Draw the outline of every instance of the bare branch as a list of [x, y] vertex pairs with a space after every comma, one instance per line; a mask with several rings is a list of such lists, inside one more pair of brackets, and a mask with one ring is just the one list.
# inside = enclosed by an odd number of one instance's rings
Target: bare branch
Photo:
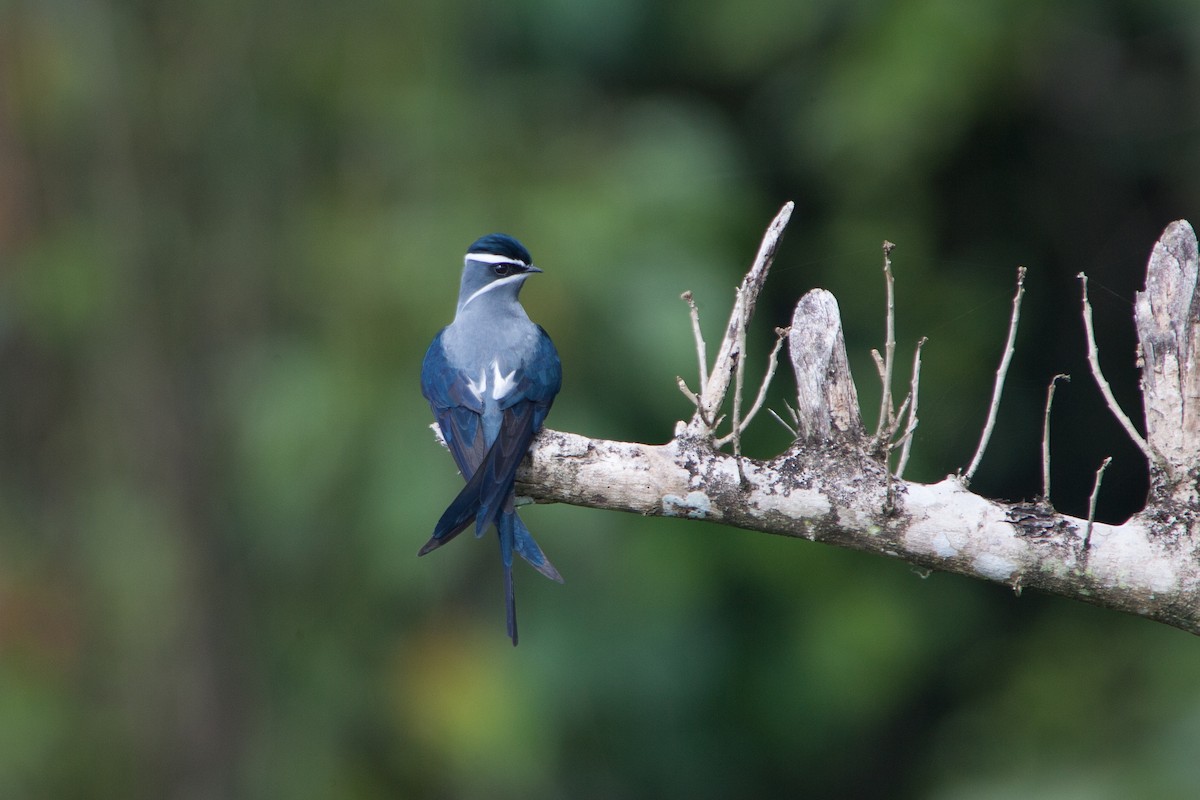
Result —
[[[898, 421], [905, 416], [908, 411], [913, 400], [913, 396], [911, 391], [906, 395], [899, 408], [895, 410], [893, 424], [891, 425], [893, 434], [898, 428]], [[894, 449], [895, 441], [888, 444], [889, 452]]]
[[881, 383], [886, 380], [886, 369], [883, 357], [877, 349], [872, 348], [870, 354], [877, 370]]
[[1057, 383], [1060, 379], [1069, 383], [1071, 377], [1066, 374], [1056, 374], [1052, 379], [1048, 387], [1043, 424], [1042, 451], [1042, 464], [1043, 482], [1042, 501], [1050, 505], [1050, 414]]
[[1102, 480], [1103, 474], [1112, 460], [1111, 456], [1104, 459], [1097, 471], [1095, 476], [1093, 489], [1089, 501], [1089, 509], [1086, 530], [1083, 542], [1083, 549], [1086, 551], [1090, 549], [1098, 494]]
[[737, 364], [742, 355], [738, 345], [753, 313], [756, 302], [795, 204], [790, 201], [783, 206], [766, 231], [752, 267], [743, 280], [739, 288], [722, 343], [707, 381], [700, 392], [701, 404], [690, 428], [692, 433], [710, 435], [712, 428], [701, 430], [705, 419], [715, 418], [724, 401]]
[[769, 407], [767, 410], [770, 415], [791, 434], [793, 440], [798, 437], [798, 433], [794, 427], [781, 418], [779, 414]]
[[[928, 485], [893, 479], [895, 514], [885, 514], [885, 468], [858, 450], [798, 442], [773, 460], [737, 459], [692, 438], [679, 438], [662, 445], [609, 441], [546, 430], [535, 439], [530, 456], [517, 472], [518, 492], [538, 500], [648, 515], [701, 519], [728, 526], [807, 539], [905, 560], [913, 565], [1056, 594], [1154, 619], [1200, 635], [1200, 564], [1190, 540], [1163, 534], [1160, 524], [1141, 514], [1118, 526], [1095, 522], [1086, 569], [1078, 564], [1080, 540], [1088, 521], [1028, 506], [991, 501], [970, 493], [956, 477]], [[739, 461], [748, 482], [739, 482]]]
[[[890, 457], [892, 452], [897, 445], [896, 441], [889, 441], [883, 449], [883, 461], [885, 468], [885, 486], [886, 500], [884, 508], [886, 514], [891, 515], [894, 511], [894, 497], [893, 474], [890, 468]], [[895, 416], [887, 432], [889, 436], [895, 432], [895, 421], [903, 417], [908, 409], [913, 398], [911, 392], [901, 404], [900, 409], [895, 412]]]
[[1160, 460], [1155, 455], [1144, 438], [1138, 432], [1129, 418], [1120, 407], [1115, 398], [1108, 383], [1104, 377], [1099, 362], [1098, 349], [1095, 339], [1091, 306], [1088, 298], [1087, 283], [1088, 279], [1085, 273], [1081, 272], [1076, 276], [1081, 280], [1083, 316], [1087, 341], [1087, 356], [1092, 374], [1110, 410], [1126, 432], [1143, 453], [1151, 465], [1160, 465]]
[[800, 437], [799, 429], [801, 428], [799, 412], [788, 403], [784, 398], [782, 401], [791, 419], [790, 424], [785, 421], [775, 412], [769, 409], [769, 411], [785, 428], [791, 432], [794, 440]]
[[893, 243], [885, 240], [882, 245], [883, 255], [883, 270], [886, 288], [886, 321], [884, 354], [881, 360], [876, 351], [871, 351], [880, 369], [882, 388], [879, 420], [875, 434], [876, 439], [881, 441], [890, 438], [893, 432], [894, 414], [892, 405], [891, 384], [894, 363], [895, 345], [895, 321], [894, 278], [891, 268], [891, 254], [895, 247]]
[[[769, 356], [767, 369], [754, 402], [737, 429], [739, 435], [747, 430], [750, 423], [760, 410], [764, 402], [771, 382], [777, 369], [778, 359], [778, 354], [785, 336], [790, 332], [790, 328], [776, 328], [777, 339]], [[717, 440], [715, 446], [720, 447], [733, 440], [735, 434], [731, 433]], [[794, 430], [785, 424], [791, 431], [795, 434]]]
[[745, 374], [746, 331], [747, 325], [739, 327], [736, 356], [735, 385], [730, 436], [733, 444], [733, 454], [739, 458], [741, 454], [740, 438], [742, 430], [741, 418], [742, 396]]
[[1001, 362], [997, 370], [989, 412], [977, 450], [963, 478], [964, 483], [968, 485], [978, 467], [990, 438], [994, 427], [1006, 374], [1013, 354], [1020, 312], [1020, 306], [1024, 291], [1023, 281], [1027, 270], [1023, 266], [1018, 268], [1017, 277], [1017, 290], [1015, 295], [1007, 340]]
[[687, 399], [696, 407], [698, 412], [701, 408], [700, 399], [695, 393], [690, 390], [685, 381], [681, 376], [676, 376], [677, 386]]
[[699, 384], [702, 389], [707, 385], [708, 381], [707, 350], [701, 329], [698, 313], [698, 309], [695, 303], [693, 294], [690, 290], [685, 292], [680, 296], [688, 305], [697, 352], [699, 368]]
[[908, 461], [914, 432], [918, 424], [917, 410], [918, 404], [919, 381], [921, 364], [921, 352], [928, 339], [927, 337], [922, 337], [915, 346], [910, 388], [911, 405], [908, 412], [908, 420], [905, 432], [897, 443], [902, 442], [901, 452], [895, 472], [896, 478], [902, 478]]
[[778, 356], [784, 340], [790, 332], [790, 328], [783, 328], [777, 327], [775, 330], [777, 338], [768, 359], [768, 366], [759, 390], [754, 402], [743, 423], [743, 431], [762, 407], [765, 401], [768, 390], [777, 368], [778, 362]]

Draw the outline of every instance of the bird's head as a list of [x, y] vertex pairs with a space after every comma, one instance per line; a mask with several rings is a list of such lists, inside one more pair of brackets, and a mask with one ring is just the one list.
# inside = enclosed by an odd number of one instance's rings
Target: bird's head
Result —
[[464, 260], [464, 267], [458, 305], [459, 312], [475, 303], [495, 303], [516, 302], [519, 291], [525, 279], [531, 274], [543, 271], [532, 265], [532, 259], [527, 249], [516, 239], [506, 234], [494, 233], [480, 238], [470, 246]]

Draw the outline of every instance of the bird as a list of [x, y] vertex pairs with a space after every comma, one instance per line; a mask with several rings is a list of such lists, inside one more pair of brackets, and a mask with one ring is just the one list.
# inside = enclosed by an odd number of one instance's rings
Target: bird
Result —
[[428, 401], [443, 438], [466, 483], [441, 516], [429, 541], [417, 552], [420, 557], [440, 547], [474, 523], [477, 538], [494, 524], [498, 535], [503, 568], [508, 636], [516, 647], [518, 639], [512, 569], [514, 552], [545, 576], [562, 584], [562, 577], [542, 551], [516, 512], [514, 486], [516, 470], [543, 424], [562, 383], [561, 364], [556, 348], [543, 328], [531, 321], [517, 297], [526, 279], [543, 271], [533, 264], [529, 251], [511, 235], [493, 232], [476, 240], [466, 252], [454, 320], [437, 334], [422, 361], [421, 392]]

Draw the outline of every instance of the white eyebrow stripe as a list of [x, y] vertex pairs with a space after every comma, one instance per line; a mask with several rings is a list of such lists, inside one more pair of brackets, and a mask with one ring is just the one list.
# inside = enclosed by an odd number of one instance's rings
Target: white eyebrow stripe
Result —
[[528, 277], [528, 273], [517, 273], [491, 282], [481, 287], [472, 294], [459, 306], [459, 310], [465, 309], [469, 303], [481, 295], [502, 285], [523, 280]]
[[490, 253], [481, 252], [479, 253], [468, 253], [464, 260], [492, 264], [498, 264], [505, 263], [518, 264], [526, 267], [530, 265], [522, 259]]

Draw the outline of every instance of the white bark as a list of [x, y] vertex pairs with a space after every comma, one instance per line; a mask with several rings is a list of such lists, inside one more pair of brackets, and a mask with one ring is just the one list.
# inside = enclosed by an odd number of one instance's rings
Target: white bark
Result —
[[[713, 431], [699, 418], [716, 419], [724, 394], [708, 392], [691, 425], [677, 424], [675, 438], [663, 445], [607, 441], [547, 430], [538, 437], [518, 477], [518, 492], [542, 502], [557, 502], [650, 515], [684, 517], [848, 547], [901, 559], [910, 563], [1005, 584], [1017, 591], [1033, 588], [1150, 618], [1200, 634], [1200, 543], [1198, 537], [1197, 475], [1200, 471], [1200, 301], [1196, 238], [1186, 221], [1170, 225], [1151, 256], [1146, 291], [1138, 294], [1137, 319], [1142, 344], [1148, 440], [1162, 462], [1153, 468], [1154, 487], [1146, 508], [1122, 525], [1093, 524], [1087, 541], [1088, 521], [1058, 514], [1045, 503], [1006, 504], [972, 494], [956, 476], [928, 485], [889, 478], [864, 433], [833, 295], [816, 289], [799, 302], [789, 337], [790, 356], [798, 383], [798, 441], [773, 460], [757, 461], [726, 454], [713, 447]], [[743, 284], [722, 352], [734, 346], [754, 303]], [[719, 360], [705, 387], [729, 386], [730, 359]], [[782, 230], [773, 228], [772, 249]]]
[[1197, 473], [1200, 466], [1200, 293], [1200, 264], [1195, 233], [1187, 221], [1171, 223], [1155, 246], [1148, 265], [1145, 290], [1136, 294], [1135, 315], [1140, 345], [1143, 400], [1146, 418], [1148, 445], [1161, 460], [1163, 475], [1153, 474], [1156, 491], [1194, 508], [1197, 502]]
[[849, 368], [838, 304], [833, 294], [821, 289], [808, 292], [798, 303], [794, 313], [789, 335], [789, 346], [797, 387], [797, 413], [801, 429], [797, 432], [802, 438], [819, 441], [832, 439], [834, 431], [859, 439], [864, 435], [856, 389]]
[[953, 475], [934, 485], [896, 481], [896, 512], [886, 514], [883, 467], [852, 448], [795, 446], [775, 459], [763, 462], [744, 460], [745, 485], [740, 480], [735, 457], [713, 450], [702, 440], [675, 439], [661, 446], [599, 440], [548, 430], [537, 439], [532, 460], [520, 475], [519, 491], [538, 500], [651, 515], [696, 519], [873, 552], [917, 565], [1006, 584], [1014, 590], [1033, 588], [1156, 619], [1200, 634], [1200, 573], [1194, 536], [1142, 514], [1119, 526], [1094, 523], [1089, 549], [1082, 547], [1087, 522], [1032, 504], [1003, 504], [972, 494]]

